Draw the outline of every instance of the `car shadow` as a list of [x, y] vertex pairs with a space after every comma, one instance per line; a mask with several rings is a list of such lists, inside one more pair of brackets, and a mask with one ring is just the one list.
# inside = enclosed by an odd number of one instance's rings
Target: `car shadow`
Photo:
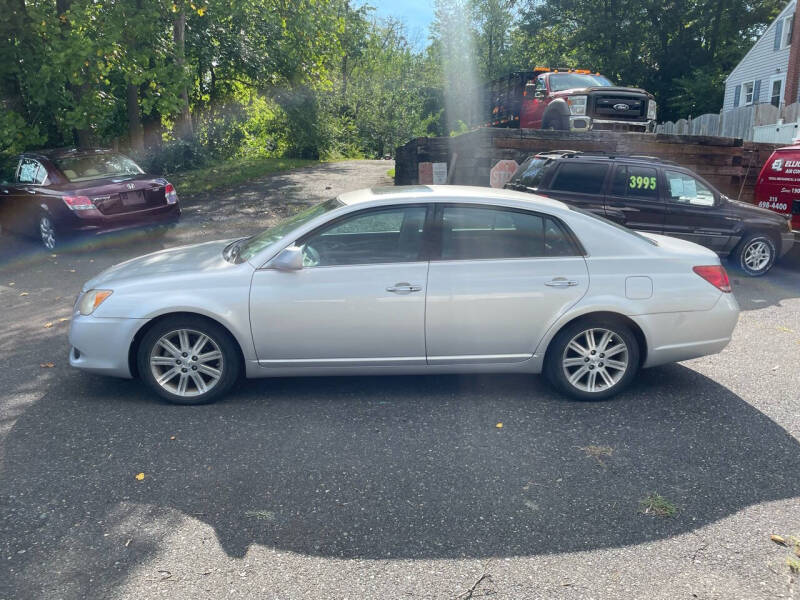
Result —
[[[0, 597], [38, 596], [37, 568], [44, 563], [66, 591], [61, 597], [100, 596], [157, 553], [164, 536], [188, 517], [210, 525], [227, 555], [242, 558], [253, 543], [309, 555], [375, 559], [522, 556], [626, 546], [687, 533], [754, 504], [800, 495], [800, 445], [784, 429], [729, 390], [686, 366], [674, 365], [644, 371], [634, 387], [612, 402], [574, 403], [554, 394], [541, 378], [518, 376], [363, 377], [265, 380], [243, 383], [226, 402], [202, 407], [175, 407], [152, 400], [138, 383], [73, 373], [22, 414], [5, 440], [0, 489], [3, 524]], [[672, 518], [643, 513], [640, 502], [654, 492], [678, 507]]]

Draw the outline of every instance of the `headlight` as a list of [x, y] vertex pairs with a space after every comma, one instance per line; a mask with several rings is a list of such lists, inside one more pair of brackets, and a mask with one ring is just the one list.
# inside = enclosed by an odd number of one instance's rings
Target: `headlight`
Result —
[[567, 102], [569, 106], [571, 115], [586, 115], [587, 100], [587, 96], [583, 95], [584, 96], [572, 96], [567, 98]]
[[112, 293], [112, 290], [94, 290], [94, 289], [85, 293], [78, 303], [78, 307], [80, 314], [85, 316], [93, 313], [95, 309], [101, 305]]
[[657, 114], [657, 103], [653, 100], [649, 100], [648, 104], [647, 117], [648, 120], [656, 120]]

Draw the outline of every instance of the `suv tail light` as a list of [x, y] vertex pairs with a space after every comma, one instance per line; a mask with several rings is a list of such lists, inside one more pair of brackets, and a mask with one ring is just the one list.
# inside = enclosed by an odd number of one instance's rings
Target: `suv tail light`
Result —
[[178, 200], [177, 194], [175, 188], [171, 183], [167, 183], [165, 187], [165, 196], [167, 204], [176, 204]]
[[697, 266], [693, 267], [694, 272], [723, 292], [730, 293], [732, 290], [727, 272], [721, 265], [710, 265], [708, 266]]

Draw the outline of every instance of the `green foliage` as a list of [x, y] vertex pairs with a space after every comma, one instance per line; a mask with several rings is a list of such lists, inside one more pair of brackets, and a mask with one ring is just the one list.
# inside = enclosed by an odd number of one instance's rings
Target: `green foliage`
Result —
[[91, 0], [3, 0], [0, 32], [0, 154], [45, 146], [116, 144], [141, 158], [152, 170], [170, 172], [233, 158], [270, 158], [288, 156], [311, 159], [384, 155], [414, 136], [463, 133], [471, 111], [477, 110], [475, 90], [479, 83], [514, 70], [541, 65], [596, 68], [622, 84], [642, 86], [656, 94], [662, 119], [718, 110], [725, 77], [783, 5], [785, 0], [440, 0], [434, 2], [435, 17], [428, 45], [424, 50], [409, 41], [403, 26], [394, 20], [377, 20], [368, 5], [345, 0], [131, 0], [116, 3]]

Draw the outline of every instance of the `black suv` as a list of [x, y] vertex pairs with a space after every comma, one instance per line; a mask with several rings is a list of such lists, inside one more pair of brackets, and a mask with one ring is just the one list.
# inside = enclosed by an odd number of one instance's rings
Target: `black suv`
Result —
[[767, 272], [778, 258], [788, 252], [794, 241], [789, 222], [785, 217], [768, 210], [727, 198], [706, 181], [688, 169], [671, 162], [644, 156], [597, 155], [570, 151], [558, 151], [534, 155], [525, 160], [505, 188], [540, 194], [592, 212], [632, 229], [677, 237], [703, 245], [723, 256], [728, 256], [750, 276], [759, 276]]

